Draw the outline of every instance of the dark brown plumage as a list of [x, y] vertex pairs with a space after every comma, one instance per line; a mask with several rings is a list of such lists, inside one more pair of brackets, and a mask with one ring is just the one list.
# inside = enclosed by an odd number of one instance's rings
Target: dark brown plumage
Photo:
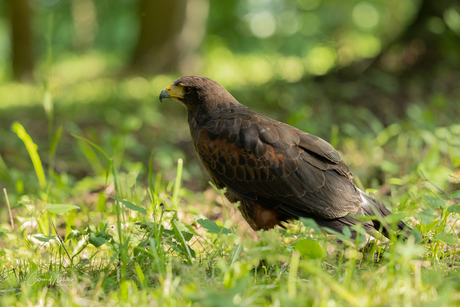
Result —
[[[374, 215], [387, 216], [391, 212], [355, 186], [352, 181], [353, 176], [335, 149], [327, 142], [318, 137], [262, 115], [239, 103], [226, 89], [216, 82], [206, 77], [186, 76], [175, 81], [160, 94], [160, 101], [164, 98], [172, 98], [182, 103], [188, 111], [188, 120], [195, 149], [203, 164], [218, 188], [227, 188], [226, 196], [232, 203], [241, 202], [239, 208], [247, 222], [255, 230], [272, 228], [284, 222], [301, 217], [312, 218], [321, 226], [341, 232], [343, 227], [361, 223], [366, 230], [379, 229], [381, 225], [378, 221], [358, 221], [353, 215], [370, 216]], [[384, 227], [382, 233], [388, 237], [388, 227]], [[397, 228], [401, 230], [406, 226], [400, 221]]]

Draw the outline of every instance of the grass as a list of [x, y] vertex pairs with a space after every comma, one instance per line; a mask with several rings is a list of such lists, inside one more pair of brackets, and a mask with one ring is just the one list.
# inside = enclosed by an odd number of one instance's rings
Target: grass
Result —
[[[459, 242], [455, 224], [460, 216], [459, 192], [441, 196], [425, 188], [416, 191], [409, 189], [398, 198], [405, 199], [395, 211], [398, 218], [403, 218], [419, 231], [419, 235], [403, 242], [396, 239], [377, 241], [361, 236], [354, 242], [342, 235], [343, 244], [337, 244], [337, 236], [325, 236], [311, 220], [303, 220], [286, 229], [278, 229], [259, 233], [259, 240], [254, 241], [246, 235], [237, 235], [245, 225], [234, 222], [225, 210], [234, 211], [232, 205], [221, 206], [223, 220], [213, 221], [200, 214], [203, 208], [191, 207], [190, 203], [200, 206], [197, 196], [181, 187], [183, 160], [178, 160], [176, 178], [169, 182], [162, 179], [160, 174], [155, 174], [150, 163], [147, 185], [136, 180], [137, 174], [118, 171], [112, 158], [94, 143], [78, 138], [103, 155], [108, 163], [104, 175], [88, 177], [72, 184], [66, 184], [62, 174], [48, 172], [48, 181], [43, 178], [45, 171], [40, 163], [33, 163], [37, 176], [36, 183], [39, 193], [19, 196], [17, 203], [12, 205], [15, 217], [13, 228], [7, 222], [1, 225], [2, 246], [0, 278], [1, 304], [5, 306], [37, 305], [41, 304], [61, 306], [73, 305], [108, 306], [120, 304], [186, 306], [367, 306], [371, 305], [386, 306], [457, 305], [460, 301], [457, 249]], [[21, 137], [33, 161], [39, 160], [31, 138], [15, 124], [15, 132], [21, 131]], [[222, 191], [212, 192], [214, 200], [222, 197]]]
[[[445, 125], [445, 116], [457, 117], [443, 109], [427, 111], [419, 103], [407, 108], [407, 118], [384, 125], [365, 109], [340, 107], [339, 118], [328, 118], [326, 112], [329, 105], [299, 108], [293, 105], [276, 117], [331, 140], [355, 174], [357, 186], [367, 187], [394, 212], [393, 218], [402, 219], [417, 231], [405, 242], [396, 238], [375, 240], [363, 235], [352, 241], [347, 231], [342, 235], [325, 235], [312, 220], [301, 220], [284, 229], [255, 233], [249, 230], [234, 206], [225, 202], [222, 192], [210, 187], [198, 166], [196, 157], [187, 154], [190, 150], [189, 137], [181, 106], [152, 104], [153, 95], [127, 98], [130, 87], [145, 86], [157, 87], [172, 80], [162, 76], [148, 81], [135, 77], [120, 81], [121, 90], [107, 80], [96, 79], [88, 95], [96, 100], [101, 90], [101, 101], [90, 104], [79, 104], [86, 97], [70, 94], [64, 99], [44, 90], [45, 117], [40, 109], [20, 109], [21, 119], [13, 116], [19, 110], [5, 108], [2, 118], [0, 157], [0, 183], [7, 193], [0, 199], [0, 306], [48, 305], [53, 306], [110, 306], [114, 305], [167, 306], [457, 306], [460, 300], [460, 283], [458, 249], [459, 183], [460, 150], [458, 140], [460, 132], [458, 124]], [[256, 89], [271, 95], [270, 87], [298, 89], [301, 85], [277, 83]], [[236, 97], [265, 99], [237, 89]], [[317, 118], [320, 125], [315, 128], [305, 118]], [[274, 112], [279, 106], [268, 104], [267, 113]], [[48, 127], [45, 133], [32, 127]], [[80, 83], [69, 86], [76, 92]], [[13, 95], [19, 85], [11, 85]], [[330, 129], [332, 123], [337, 119], [339, 124]]]

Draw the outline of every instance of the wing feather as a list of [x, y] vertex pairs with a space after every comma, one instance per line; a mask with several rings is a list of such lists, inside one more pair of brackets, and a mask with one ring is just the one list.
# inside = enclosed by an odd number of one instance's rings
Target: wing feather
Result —
[[208, 122], [198, 133], [195, 142], [196, 150], [215, 183], [220, 187], [227, 187], [236, 194], [257, 201], [267, 207], [295, 217], [313, 215], [323, 218], [339, 218], [357, 211], [362, 200], [352, 181], [348, 168], [331, 145], [318, 137], [308, 134], [286, 124], [269, 119], [247, 108], [243, 108], [221, 115]]

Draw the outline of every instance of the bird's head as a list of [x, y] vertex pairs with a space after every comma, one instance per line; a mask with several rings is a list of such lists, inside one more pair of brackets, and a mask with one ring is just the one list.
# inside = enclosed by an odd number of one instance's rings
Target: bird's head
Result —
[[218, 83], [210, 78], [198, 76], [186, 76], [178, 79], [162, 91], [159, 97], [160, 101], [166, 98], [171, 98], [180, 102], [184, 105], [189, 112], [199, 111], [209, 111], [216, 108], [229, 107], [229, 104], [238, 103], [234, 97], [222, 86]]

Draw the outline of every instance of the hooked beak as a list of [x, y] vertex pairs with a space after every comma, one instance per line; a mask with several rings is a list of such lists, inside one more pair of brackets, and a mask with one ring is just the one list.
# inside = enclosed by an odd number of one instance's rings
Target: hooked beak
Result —
[[164, 98], [171, 98], [171, 97], [170, 93], [169, 93], [171, 89], [171, 85], [170, 84], [167, 88], [163, 89], [161, 93], [160, 94], [159, 99], [161, 103]]

